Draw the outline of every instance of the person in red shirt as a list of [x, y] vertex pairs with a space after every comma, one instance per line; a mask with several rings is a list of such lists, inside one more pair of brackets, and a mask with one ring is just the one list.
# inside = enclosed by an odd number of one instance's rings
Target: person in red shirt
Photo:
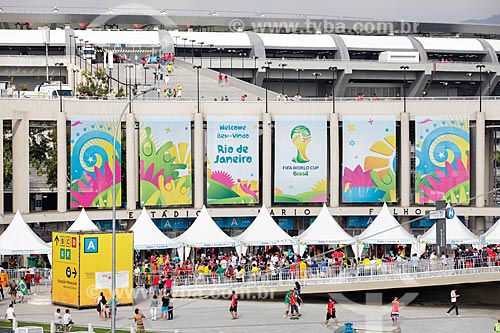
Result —
[[326, 317], [325, 323], [325, 327], [327, 327], [330, 319], [333, 319], [338, 327], [340, 324], [336, 316], [335, 302], [330, 296], [329, 300]]
[[398, 299], [398, 297], [394, 297], [394, 299], [392, 303], [391, 315], [392, 323], [393, 326], [396, 326], [399, 316], [399, 309], [400, 303]]
[[294, 288], [290, 296], [290, 309], [291, 307], [290, 315], [290, 319], [299, 319], [299, 313], [297, 299], [297, 288]]
[[236, 293], [233, 289], [231, 299], [231, 305], [229, 309], [229, 311], [232, 317], [232, 319], [237, 319], [237, 308], [238, 302]]
[[35, 273], [34, 278], [33, 276], [35, 290], [33, 291], [36, 293], [38, 293], [40, 290], [40, 285], [41, 277], [39, 273]]
[[218, 80], [219, 86], [222, 86], [223, 80], [223, 78], [222, 73], [219, 73], [218, 76]]

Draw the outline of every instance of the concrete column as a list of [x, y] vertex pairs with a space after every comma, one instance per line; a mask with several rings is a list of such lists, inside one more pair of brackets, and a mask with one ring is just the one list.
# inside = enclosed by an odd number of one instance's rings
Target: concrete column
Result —
[[272, 162], [272, 130], [271, 126], [272, 118], [270, 113], [264, 113], [262, 117], [263, 130], [262, 163], [262, 173], [263, 171], [262, 180], [262, 189], [261, 202], [269, 208], [272, 204]]
[[[3, 172], [0, 172], [0, 215], [4, 215], [4, 181]], [[4, 119], [0, 120], [0, 147], [4, 147], [4, 133], [3, 120]], [[0, 170], [4, 169], [3, 159], [4, 161], [4, 154], [3, 149], [0, 149]]]
[[199, 113], [194, 113], [194, 144], [193, 148], [194, 154], [192, 154], [194, 161], [193, 171], [194, 177], [194, 194], [194, 208], [201, 208], [204, 203], [204, 190], [206, 186], [204, 182], [204, 170], [205, 162], [204, 145], [204, 141], [203, 114]]
[[137, 194], [137, 180], [136, 157], [137, 156], [136, 149], [136, 142], [137, 138], [135, 134], [135, 117], [133, 113], [126, 113], [126, 154], [127, 158], [126, 163], [127, 171], [126, 175], [127, 183], [127, 192], [126, 194], [127, 202], [126, 206], [127, 210], [136, 210]]
[[30, 207], [29, 169], [29, 119], [23, 115], [20, 118], [12, 120], [12, 168], [13, 208], [13, 212], [19, 210], [21, 214], [30, 212]]
[[[486, 157], [486, 139], [485, 116], [484, 112], [477, 112], [476, 115], [476, 162], [475, 160], [476, 168], [476, 187], [475, 191], [476, 197], [475, 204], [476, 202], [476, 207], [481, 208], [485, 206], [485, 201], [488, 199], [486, 194], [487, 190], [485, 183], [485, 165], [487, 164]], [[474, 232], [479, 235], [485, 232], [485, 218], [477, 216], [475, 220], [475, 228]]]
[[400, 220], [400, 224], [402, 224], [403, 228], [409, 232], [410, 232], [411, 226], [410, 228], [410, 223], [406, 223], [409, 222], [411, 219], [411, 217], [405, 216], [401, 217], [400, 216], [399, 222]]
[[339, 117], [338, 113], [332, 114], [329, 115], [330, 133], [330, 189], [329, 187], [330, 194], [330, 199], [329, 206], [334, 207], [338, 207], [340, 204], [340, 160], [341, 162], [339, 144], [340, 146], [339, 131]]
[[408, 113], [401, 113], [400, 118], [400, 127], [401, 135], [400, 139], [398, 143], [400, 146], [400, 167], [399, 174], [401, 175], [400, 182], [399, 195], [401, 199], [401, 207], [409, 207], [411, 203], [410, 204], [411, 170], [410, 138], [410, 118]]
[[57, 208], [59, 212], [63, 212], [67, 211], [67, 192], [68, 188], [67, 179], [67, 133], [66, 134], [67, 126], [66, 112], [59, 112], [57, 115], [57, 162], [58, 160], [57, 169]]

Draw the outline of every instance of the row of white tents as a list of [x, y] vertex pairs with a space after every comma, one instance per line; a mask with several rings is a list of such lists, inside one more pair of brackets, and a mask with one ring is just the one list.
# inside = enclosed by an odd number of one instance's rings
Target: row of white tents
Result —
[[[130, 230], [134, 233], [134, 247], [137, 250], [178, 248], [181, 253], [187, 256], [190, 248], [225, 247], [235, 247], [238, 253], [246, 253], [248, 246], [269, 246], [276, 245], [293, 246], [295, 251], [301, 252], [306, 245], [337, 244], [352, 245], [355, 256], [359, 255], [361, 248], [365, 244], [412, 244], [416, 253], [422, 252], [426, 244], [435, 244], [436, 240], [435, 225], [422, 235], [416, 238], [405, 229], [394, 217], [385, 203], [378, 215], [360, 235], [354, 237], [345, 232], [329, 212], [325, 204], [320, 213], [310, 226], [302, 233], [295, 237], [289, 236], [273, 219], [264, 205], [256, 218], [246, 230], [238, 236], [231, 237], [219, 228], [204, 206], [199, 215], [189, 228], [179, 236], [172, 239], [166, 236], [153, 222], [144, 208], [139, 217]], [[18, 211], [6, 230], [0, 236], [0, 255], [31, 254], [47, 254], [51, 252], [51, 246], [38, 237], [26, 223]], [[480, 238], [474, 234], [456, 217], [446, 220], [446, 238], [448, 244], [495, 244], [500, 243], [500, 219]], [[83, 209], [78, 217], [67, 232], [85, 232], [100, 231]]]

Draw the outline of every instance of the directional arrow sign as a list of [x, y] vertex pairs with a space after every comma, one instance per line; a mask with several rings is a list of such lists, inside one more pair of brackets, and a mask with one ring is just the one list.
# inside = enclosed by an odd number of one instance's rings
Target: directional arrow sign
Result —
[[444, 209], [442, 210], [429, 211], [429, 219], [433, 220], [434, 219], [444, 219], [445, 217], [445, 211]]
[[76, 268], [74, 268], [72, 274], [73, 274], [73, 278], [76, 278], [77, 273]]
[[54, 241], [57, 247], [59, 244], [59, 237], [56, 235], [54, 239]]

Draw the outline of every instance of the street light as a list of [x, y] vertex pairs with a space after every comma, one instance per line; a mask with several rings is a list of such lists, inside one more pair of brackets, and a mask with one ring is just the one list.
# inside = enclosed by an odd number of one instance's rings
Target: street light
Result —
[[338, 68], [335, 66], [331, 67], [329, 67], [329, 70], [332, 71], [332, 113], [335, 113], [335, 80]]
[[73, 37], [74, 45], [74, 63], [76, 67], [77, 57], [77, 47], [76, 43], [78, 38], [78, 36], [74, 35], [69, 35]]
[[186, 46], [186, 42], [187, 38], [182, 38], [183, 42], [183, 59], [185, 62], [186, 58], [185, 54]]
[[144, 67], [144, 85], [146, 85], [147, 81], [146, 73], [149, 68], [149, 66], [148, 68], [145, 64], [143, 67]]
[[265, 87], [266, 91], [265, 96], [265, 112], [268, 113], [268, 88], [269, 76], [268, 76], [270, 68], [272, 68], [269, 66], [273, 63], [270, 61], [265, 61], [265, 66], [262, 67], [262, 69], [265, 69], [266, 73], [266, 83]]
[[444, 87], [445, 85], [447, 96], [448, 98], [449, 96], [449, 90], [448, 85], [449, 87], [449, 82], [440, 82]]
[[196, 69], [197, 75], [197, 112], [200, 113], [200, 87], [199, 72], [202, 67], [200, 66], [195, 66], [197, 65], [193, 66], [193, 69]]
[[174, 36], [175, 41], [174, 48], [174, 55], [176, 55], [177, 43], [178, 38], [180, 38], [180, 36]]
[[203, 45], [206, 43], [202, 42], [198, 42], [198, 43], [200, 46], [200, 65], [202, 68], [203, 64], [202, 65], [203, 58], [203, 53], [202, 55], [203, 49]]
[[219, 72], [221, 72], [222, 66], [222, 50], [223, 52], [224, 48], [217, 48], [219, 52]]
[[76, 72], [77, 74], [80, 70], [76, 68], [74, 68], [72, 69], [73, 73], [73, 91], [76, 91]]
[[254, 77], [254, 84], [257, 84], [257, 78], [258, 72], [257, 63], [257, 59], [259, 59], [258, 55], [253, 57], [254, 61], [255, 74]]
[[[115, 303], [116, 293], [116, 194], [117, 196], [116, 189], [116, 144], [118, 132], [121, 128], [121, 121], [126, 111], [135, 99], [144, 94], [155, 88], [152, 87], [129, 99], [129, 100], [123, 109], [115, 125], [115, 129], [113, 138], [113, 142], [112, 163], [114, 172], [112, 179], [112, 263], [111, 298]], [[111, 307], [111, 331], [115, 333], [116, 327], [116, 307], [114, 303]]]
[[297, 72], [298, 78], [298, 88], [297, 93], [300, 97], [301, 91], [301, 72], [305, 70], [304, 69], [298, 68], [296, 68], [295, 71]]
[[399, 68], [403, 70], [403, 95], [404, 109], [405, 114], [407, 110], [406, 99], [406, 70], [410, 69], [409, 68], [409, 66], [402, 66]]
[[190, 43], [191, 41], [191, 47], [192, 51], [191, 49], [192, 57], [192, 63], [194, 63], [194, 42], [195, 44], [196, 40], [189, 40]]
[[485, 67], [485, 65], [483, 64], [476, 65], [476, 68], [480, 69], [479, 70], [479, 79], [480, 79], [479, 94], [480, 112], [482, 112], [482, 71]]
[[60, 112], [63, 112], [62, 99], [62, 66], [65, 64], [61, 62], [55, 63], [56, 64], [54, 65], [59, 67], [59, 88], [60, 88], [58, 92], [60, 104], [59, 106]]
[[69, 36], [69, 52], [68, 57], [70, 62], [71, 62], [72, 54], [72, 49], [71, 47], [73, 35], [71, 33]]
[[80, 57], [79, 63], [80, 61], [79, 67], [82, 68], [82, 52], [83, 54], [82, 45], [84, 40], [80, 38], [79, 41], [80, 42], [79, 45], [79, 59]]
[[281, 92], [283, 96], [284, 94], [284, 68], [288, 65], [285, 63], [281, 63], [277, 65], [281, 67], [281, 70], [282, 78], [281, 83], [282, 87]]
[[316, 93], [316, 98], [320, 97], [319, 96], [318, 81], [318, 76], [321, 76], [322, 74], [318, 72], [314, 72], [311, 74], [315, 77]]
[[232, 62], [233, 58], [232, 54], [236, 52], [236, 50], [228, 50], [228, 51], [230, 58], [230, 75], [233, 76], [233, 69]]
[[241, 53], [239, 54], [242, 58], [242, 80], [244, 76], [244, 58], [245, 58], [247, 54], [245, 53]]
[[208, 44], [209, 50], [209, 68], [212, 68], [212, 49], [214, 45], [215, 44]]
[[491, 80], [490, 82], [491, 78], [490, 80], [491, 71], [489, 70], [486, 71], [486, 72], [488, 75], [488, 96], [491, 96]]
[[[84, 52], [83, 56], [84, 54], [85, 69], [86, 72], [87, 70], [87, 64], [88, 60], [86, 55]], [[86, 46], [88, 42], [89, 41], [84, 41], [84, 47], [86, 47]]]

